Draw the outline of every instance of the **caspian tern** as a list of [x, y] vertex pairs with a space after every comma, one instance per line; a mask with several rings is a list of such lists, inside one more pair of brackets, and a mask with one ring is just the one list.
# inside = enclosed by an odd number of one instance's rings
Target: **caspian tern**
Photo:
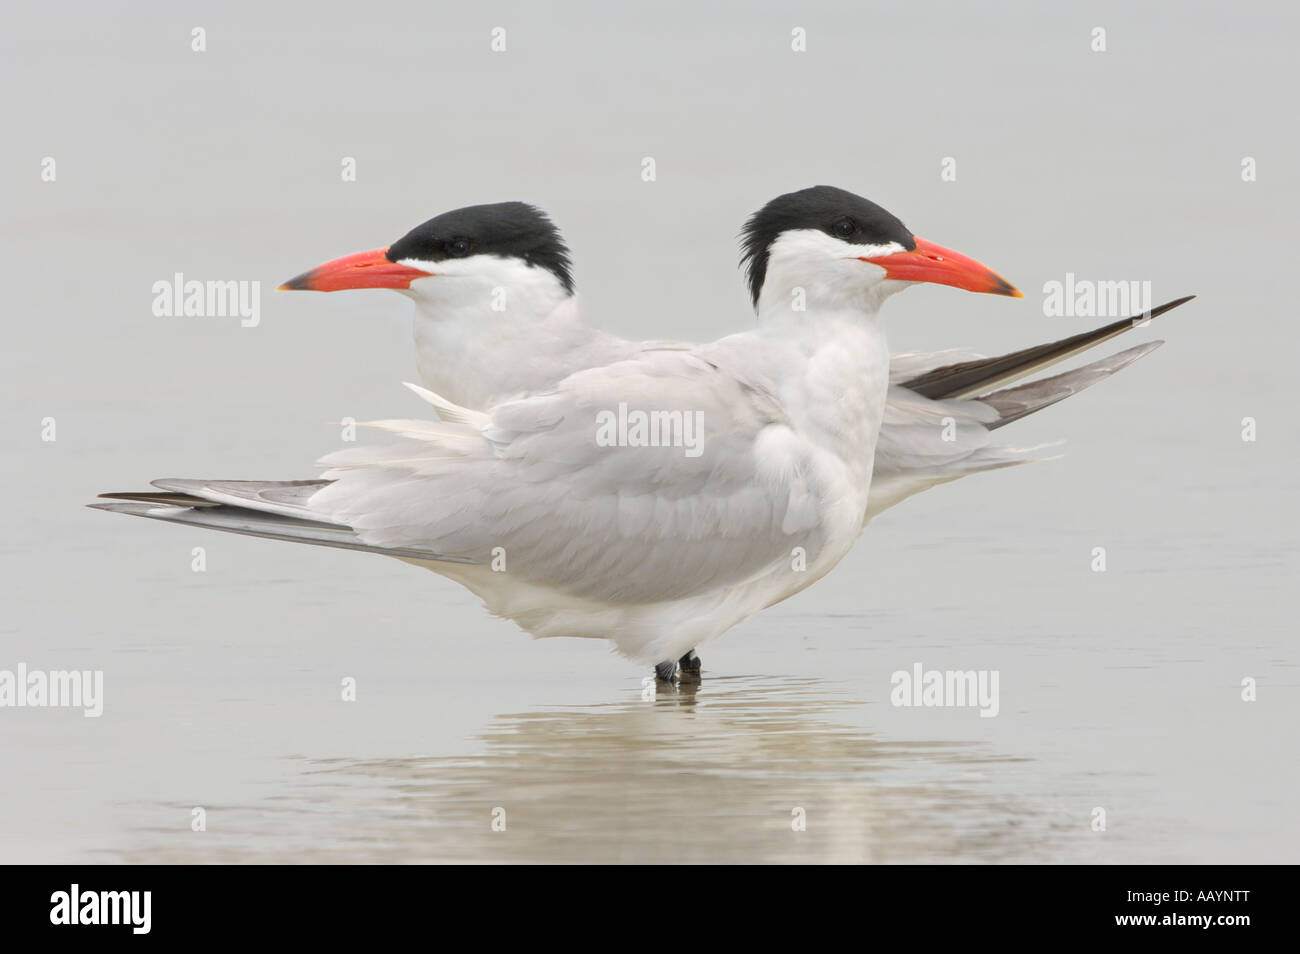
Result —
[[[678, 659], [763, 609], [807, 587], [830, 571], [854, 545], [867, 517], [872, 468], [889, 386], [890, 360], [878, 309], [890, 295], [921, 281], [1018, 297], [1010, 283], [971, 259], [918, 239], [898, 219], [872, 202], [841, 190], [821, 187], [776, 198], [752, 217], [746, 227], [749, 270], [757, 292], [758, 327], [702, 345], [640, 350], [630, 358], [579, 370], [547, 390], [476, 411], [417, 387], [440, 420], [385, 420], [372, 425], [400, 437], [396, 443], [338, 451], [325, 458], [322, 479], [289, 481], [158, 480], [159, 493], [115, 494], [101, 509], [285, 540], [377, 552], [422, 565], [467, 587], [495, 614], [513, 620], [532, 635], [609, 638], [620, 652], [671, 677]], [[602, 440], [610, 416], [629, 409], [680, 424], [690, 414], [703, 423], [703, 438], [693, 455], [681, 441]], [[473, 249], [457, 245], [436, 249], [444, 273]], [[386, 258], [370, 268], [429, 270]], [[795, 288], [803, 289], [800, 309], [789, 305]]]
[[[428, 220], [391, 245], [335, 259], [287, 281], [280, 289], [325, 291], [379, 288], [399, 291], [415, 302], [414, 334], [417, 368], [423, 387], [460, 406], [483, 411], [509, 399], [549, 390], [576, 371], [630, 359], [647, 350], [693, 347], [680, 341], [630, 341], [598, 330], [584, 321], [575, 292], [570, 253], [558, 229], [545, 213], [521, 201], [460, 208]], [[894, 355], [890, 364], [890, 386], [873, 468], [873, 493], [866, 520], [922, 490], [975, 473], [1038, 460], [1038, 449], [993, 445], [991, 431], [1081, 391], [1163, 344], [1156, 340], [1000, 396], [993, 392], [1078, 354], [1189, 300], [1184, 298], [1092, 331], [993, 358], [962, 350]], [[760, 257], [762, 236], [751, 230], [745, 248], [751, 297], [757, 310], [765, 275]], [[791, 194], [806, 202], [832, 202], [852, 195], [824, 185]], [[931, 254], [956, 254], [920, 240]], [[1015, 406], [1014, 418], [995, 405]]]
[[[480, 411], [520, 395], [547, 391], [576, 371], [630, 359], [649, 350], [692, 347], [682, 342], [626, 340], [600, 331], [584, 322], [575, 293], [570, 252], [559, 230], [544, 212], [521, 201], [460, 208], [428, 220], [391, 245], [329, 261], [286, 282], [280, 289], [326, 291], [379, 288], [400, 291], [415, 302], [414, 336], [418, 371], [425, 388], [456, 404]], [[1013, 389], [1011, 383], [1074, 356], [1188, 300], [1180, 299], [1140, 316], [1115, 322], [1101, 329], [990, 359], [964, 351], [896, 355], [891, 359], [889, 391], [874, 460], [870, 501], [863, 525], [884, 510], [921, 491], [975, 473], [1043, 459], [1042, 447], [1020, 448], [992, 443], [992, 431], [1091, 386], [1160, 346], [1160, 341], [1146, 343], [1074, 370]], [[745, 246], [750, 292], [756, 309], [765, 285], [764, 234], [750, 228]], [[800, 203], [835, 202], [850, 195], [827, 186], [792, 194]], [[922, 255], [953, 257], [954, 253], [917, 239]], [[699, 670], [699, 657], [691, 653], [679, 660], [683, 668]], [[913, 260], [912, 269], [930, 267]]]

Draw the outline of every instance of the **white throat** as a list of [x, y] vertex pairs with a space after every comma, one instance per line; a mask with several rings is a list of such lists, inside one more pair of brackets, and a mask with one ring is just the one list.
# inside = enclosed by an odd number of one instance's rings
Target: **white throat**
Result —
[[862, 258], [877, 257], [904, 250], [897, 242], [884, 245], [851, 245], [816, 229], [784, 231], [769, 247], [767, 265], [756, 308], [760, 321], [802, 321], [811, 316], [831, 314], [856, 315], [862, 318], [874, 317], [886, 298], [911, 284], [885, 279], [885, 269]]
[[570, 295], [553, 273], [546, 268], [530, 265], [519, 259], [477, 254], [466, 258], [431, 262], [405, 260], [401, 263], [433, 273], [431, 277], [414, 280], [404, 293], [414, 301], [419, 311], [434, 320], [458, 320], [461, 312], [498, 315], [500, 321], [521, 320], [552, 310]]
[[402, 262], [433, 273], [430, 277], [416, 280], [404, 293], [415, 302], [414, 328], [417, 368], [423, 385], [454, 403], [483, 410], [508, 397], [554, 385], [558, 372], [544, 356], [559, 342], [580, 342], [587, 337], [575, 300], [549, 269], [531, 266], [519, 259], [482, 255], [438, 262]]

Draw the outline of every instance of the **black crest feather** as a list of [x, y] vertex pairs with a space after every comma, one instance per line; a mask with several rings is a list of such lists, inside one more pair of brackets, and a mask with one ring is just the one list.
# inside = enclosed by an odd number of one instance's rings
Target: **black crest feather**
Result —
[[752, 301], [756, 305], [766, 275], [770, 246], [782, 232], [798, 229], [816, 229], [853, 244], [882, 245], [895, 242], [910, 250], [915, 248], [915, 236], [898, 218], [873, 202], [840, 188], [820, 185], [779, 196], [750, 217], [742, 231], [742, 264], [746, 269]]
[[390, 261], [409, 259], [436, 261], [481, 254], [520, 258], [530, 265], [550, 270], [570, 295], [574, 290], [570, 253], [558, 229], [547, 215], [539, 209], [524, 202], [514, 201], [471, 206], [445, 213], [422, 223], [390, 246], [387, 256]]

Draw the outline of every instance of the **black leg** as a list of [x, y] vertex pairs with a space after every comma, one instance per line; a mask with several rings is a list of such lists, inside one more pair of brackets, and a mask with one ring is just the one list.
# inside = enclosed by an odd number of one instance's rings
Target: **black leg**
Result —
[[693, 649], [680, 658], [678, 662], [683, 673], [697, 674], [701, 671], [702, 662]]
[[670, 660], [656, 664], [655, 669], [656, 676], [660, 681], [669, 682], [673, 680], [676, 669], [676, 663]]

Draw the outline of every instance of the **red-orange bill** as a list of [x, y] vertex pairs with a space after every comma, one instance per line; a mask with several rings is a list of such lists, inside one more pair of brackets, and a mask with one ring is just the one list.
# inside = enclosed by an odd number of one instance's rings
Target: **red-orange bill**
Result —
[[279, 290], [310, 290], [327, 292], [342, 290], [370, 288], [407, 289], [413, 280], [434, 274], [387, 260], [385, 247], [338, 258], [293, 278], [279, 286]]
[[906, 281], [937, 283], [969, 291], [1023, 298], [1023, 294], [1006, 280], [983, 264], [962, 254], [917, 237], [915, 249], [882, 256], [861, 259], [886, 269], [886, 278]]

